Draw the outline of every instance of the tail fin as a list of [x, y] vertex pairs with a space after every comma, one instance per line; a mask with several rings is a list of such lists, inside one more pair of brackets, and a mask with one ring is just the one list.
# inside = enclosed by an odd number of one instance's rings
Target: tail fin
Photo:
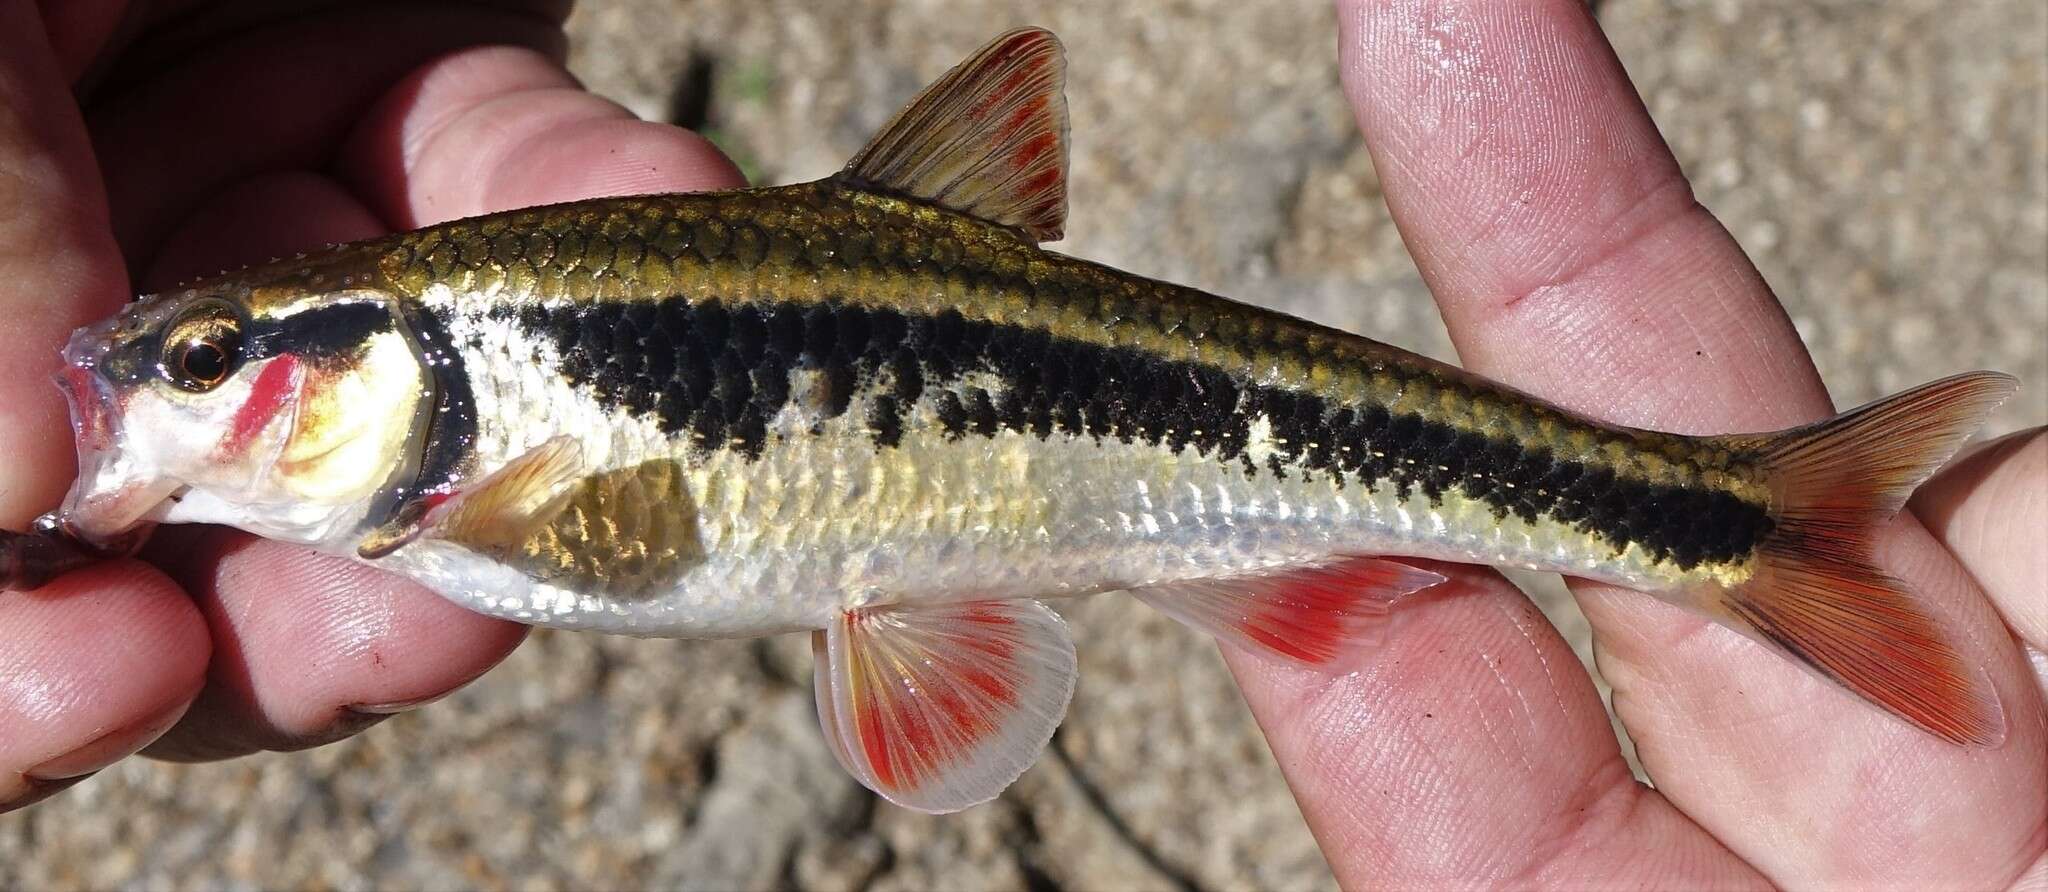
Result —
[[1809, 426], [1768, 434], [1714, 438], [1719, 445], [1758, 457], [1770, 473], [1780, 506], [1775, 528], [1758, 550], [1758, 570], [1749, 581], [1722, 593], [1719, 613], [1810, 667], [1915, 726], [1958, 744], [1995, 745], [2004, 738], [2003, 715], [1984, 675], [1965, 663], [1938, 623], [1921, 608], [1901, 583], [1872, 563], [1873, 537], [1878, 526], [1896, 513], [1914, 489], [1959, 449], [1992, 409], [2015, 391], [2016, 380], [2000, 373], [1974, 372], [1936, 381]]

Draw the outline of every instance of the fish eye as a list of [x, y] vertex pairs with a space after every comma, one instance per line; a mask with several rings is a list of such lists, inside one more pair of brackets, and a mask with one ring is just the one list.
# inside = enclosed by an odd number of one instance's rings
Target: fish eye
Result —
[[227, 306], [209, 303], [196, 306], [179, 316], [166, 330], [161, 368], [166, 379], [179, 388], [196, 393], [207, 392], [221, 384], [239, 367], [242, 359], [241, 321]]
[[228, 355], [221, 345], [208, 341], [199, 341], [186, 346], [181, 359], [181, 370], [194, 381], [209, 385], [216, 384], [225, 377], [228, 366]]

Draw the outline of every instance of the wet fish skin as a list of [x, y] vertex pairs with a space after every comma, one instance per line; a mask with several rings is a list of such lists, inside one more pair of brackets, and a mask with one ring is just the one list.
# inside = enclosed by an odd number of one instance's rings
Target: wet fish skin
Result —
[[1072, 688], [1075, 656], [1061, 620], [1038, 601], [1121, 589], [1236, 647], [1337, 672], [1370, 647], [1400, 599], [1444, 580], [1401, 556], [1530, 568], [1625, 584], [1704, 613], [1949, 741], [1990, 746], [2004, 733], [1996, 699], [1937, 622], [1870, 559], [1872, 534], [2014, 386], [1995, 372], [1958, 376], [1789, 432], [1698, 437], [1616, 427], [1361, 336], [1041, 249], [1064, 225], [1065, 122], [1058, 41], [1030, 28], [1000, 37], [924, 92], [842, 174], [814, 183], [730, 192], [601, 199], [497, 214], [319, 251], [153, 297], [75, 335], [65, 355], [82, 472], [59, 518], [86, 539], [104, 539], [147, 521], [224, 523], [337, 552], [413, 577], [468, 608], [529, 623], [634, 634], [704, 637], [814, 631], [820, 716], [837, 757], [862, 783], [911, 808], [949, 812], [988, 799], [1015, 777], [1052, 732]]
[[[1739, 454], [1690, 438], [1622, 429], [1585, 419], [1438, 363], [1349, 334], [1043, 250], [1006, 228], [835, 182], [712, 195], [604, 200], [467, 221], [400, 236], [375, 260], [379, 277], [409, 300], [451, 291], [563, 346], [564, 372], [631, 413], [655, 413], [702, 449], [728, 448], [755, 455], [765, 447], [767, 419], [782, 406], [772, 378], [801, 367], [817, 368], [850, 389], [888, 363], [937, 381], [982, 368], [1013, 378], [1010, 400], [944, 405], [935, 418], [944, 436], [989, 435], [996, 429], [1143, 440], [1167, 448], [1191, 447], [1206, 460], [1245, 462], [1248, 420], [1271, 406], [1296, 424], [1257, 471], [1330, 476], [1358, 485], [1389, 478], [1425, 493], [1434, 507], [1484, 501], [1488, 515], [1546, 523], [1556, 537], [1575, 539], [1587, 562], [1613, 561], [1612, 577], [1640, 585], [1668, 582], [1696, 570], [1732, 574], [1769, 527], [1768, 494], [1756, 467]], [[663, 353], [688, 334], [664, 340], [657, 321], [720, 311], [737, 326], [729, 367], [635, 367], [632, 357]], [[1132, 371], [1130, 381], [1071, 380], [1055, 365], [1029, 369], [983, 339], [1011, 338], [1110, 355]], [[905, 342], [894, 357], [817, 355], [866, 321], [880, 338], [904, 338], [912, 325], [930, 324], [946, 345]], [[893, 412], [885, 405], [868, 419], [878, 449], [905, 436], [901, 387]], [[626, 342], [585, 338], [580, 325], [628, 334]], [[690, 387], [696, 398], [662, 399], [670, 386]], [[1376, 457], [1351, 444], [1387, 444]]]

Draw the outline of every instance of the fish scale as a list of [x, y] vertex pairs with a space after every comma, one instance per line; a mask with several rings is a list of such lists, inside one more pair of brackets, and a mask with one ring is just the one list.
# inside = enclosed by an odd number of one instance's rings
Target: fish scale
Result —
[[[1270, 475], [1330, 473], [1360, 485], [1393, 479], [1397, 498], [1419, 486], [1434, 511], [1450, 500], [1485, 501], [1489, 526], [1508, 513], [1539, 526], [1539, 540], [1567, 540], [1608, 560], [1607, 578], [1643, 584], [1710, 562], [1739, 560], [1770, 527], [1756, 472], [1722, 451], [1691, 448], [1673, 438], [1588, 423], [1379, 343], [1038, 250], [1007, 230], [904, 200], [879, 198], [829, 183], [720, 195], [605, 202], [454, 224], [410, 236], [378, 264], [390, 281], [419, 295], [438, 288], [478, 305], [449, 312], [516, 317], [525, 334], [553, 342], [565, 373], [611, 405], [659, 418], [698, 450], [730, 447], [758, 455], [771, 418], [788, 400], [787, 375], [810, 368], [824, 375], [826, 418], [845, 410], [857, 389], [891, 388], [877, 380], [954, 380], [965, 370], [1000, 369], [1007, 385], [1000, 400], [984, 388], [937, 389], [926, 402], [876, 392], [867, 420], [882, 449], [906, 436], [988, 435], [998, 428], [1152, 442], [1171, 452], [1192, 445], [1195, 460], [1242, 461], [1251, 418], [1267, 418], [1281, 432], [1262, 459]], [[850, 257], [792, 246], [849, 243], [878, 246]], [[558, 234], [542, 243], [492, 236], [503, 228]], [[1515, 563], [1553, 570], [1555, 549], [1540, 548]], [[929, 309], [954, 292], [969, 296], [957, 308]], [[937, 430], [919, 431], [905, 421], [930, 415]], [[850, 226], [893, 236], [846, 238]], [[440, 259], [472, 256], [480, 263], [450, 267]], [[834, 288], [848, 277], [862, 280], [864, 288]], [[1569, 567], [1584, 573], [1590, 561], [1578, 554]], [[1150, 343], [1181, 348], [1155, 351], [1126, 345]], [[1718, 471], [1723, 487], [1700, 485]], [[562, 237], [596, 229], [603, 237]], [[1356, 396], [1332, 401], [1328, 389]]]
[[[952, 811], [995, 796], [1047, 741], [1073, 687], [1074, 649], [1046, 600], [1121, 589], [1233, 647], [1338, 672], [1366, 654], [1399, 600], [1446, 577], [1393, 556], [1553, 571], [1637, 587], [1731, 626], [1920, 727], [1957, 743], [1994, 744], [2004, 732], [1995, 699], [1933, 616], [1871, 560], [1873, 533], [2014, 386], [2007, 376], [1977, 372], [1926, 385], [1815, 425], [1772, 433], [1693, 437], [1613, 426], [1357, 335], [1042, 249], [1065, 224], [1065, 121], [1057, 40], [1026, 28], [997, 39], [928, 89], [840, 174], [814, 183], [717, 193], [609, 198], [487, 215], [313, 253], [139, 301], [118, 319], [79, 330], [66, 351], [82, 476], [47, 528], [106, 546], [146, 521], [223, 523], [347, 555], [408, 576], [480, 613], [557, 627], [691, 638], [813, 631], [819, 713], [836, 756], [861, 782], [914, 809]], [[0, 569], [29, 565], [1, 540]]]

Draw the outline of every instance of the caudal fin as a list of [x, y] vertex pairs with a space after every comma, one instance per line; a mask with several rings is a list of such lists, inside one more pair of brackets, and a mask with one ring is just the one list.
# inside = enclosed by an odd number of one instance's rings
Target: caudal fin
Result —
[[1950, 637], [1899, 582], [1872, 563], [1873, 539], [1877, 527], [1896, 513], [1914, 489], [1954, 454], [1993, 409], [2016, 389], [2016, 380], [2000, 373], [1974, 372], [1936, 381], [1809, 426], [1770, 434], [1715, 438], [1722, 446], [1758, 457], [1770, 471], [1780, 508], [1776, 527], [1758, 550], [1757, 572], [1747, 582], [1721, 593], [1721, 610], [1729, 620], [1884, 709], [1929, 732], [1958, 744], [1995, 745], [2004, 738], [2003, 715], [1984, 675], [1965, 662]]

